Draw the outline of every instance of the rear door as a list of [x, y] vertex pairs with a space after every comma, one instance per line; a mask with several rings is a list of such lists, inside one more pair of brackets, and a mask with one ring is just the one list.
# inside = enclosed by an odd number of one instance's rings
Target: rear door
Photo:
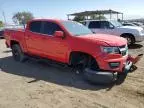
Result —
[[43, 38], [41, 34], [42, 26], [42, 22], [40, 21], [33, 21], [35, 22], [31, 22], [29, 26], [29, 30], [26, 31], [25, 39], [26, 41], [28, 52], [33, 54], [38, 55], [43, 54], [42, 45]]

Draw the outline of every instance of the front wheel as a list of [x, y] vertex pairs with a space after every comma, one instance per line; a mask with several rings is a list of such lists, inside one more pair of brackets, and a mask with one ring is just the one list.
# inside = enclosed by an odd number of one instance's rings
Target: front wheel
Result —
[[84, 56], [82, 60], [81, 64], [77, 65], [80, 66], [81, 72], [83, 73], [86, 68], [93, 70], [99, 70], [99, 67], [96, 61], [93, 57], [88, 56]]
[[20, 46], [18, 44], [14, 44], [13, 46], [12, 44], [12, 53], [14, 60], [21, 62], [24, 62], [26, 59], [26, 57], [22, 51]]

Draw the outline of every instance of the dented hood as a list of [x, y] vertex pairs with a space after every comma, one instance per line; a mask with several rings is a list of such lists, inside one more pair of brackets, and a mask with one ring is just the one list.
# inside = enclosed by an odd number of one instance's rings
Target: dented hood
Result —
[[79, 36], [80, 38], [92, 41], [96, 43], [101, 43], [99, 42], [104, 43], [105, 43], [110, 46], [121, 46], [127, 44], [127, 40], [121, 37], [116, 36], [112, 35], [104, 34], [88, 34], [90, 35]]

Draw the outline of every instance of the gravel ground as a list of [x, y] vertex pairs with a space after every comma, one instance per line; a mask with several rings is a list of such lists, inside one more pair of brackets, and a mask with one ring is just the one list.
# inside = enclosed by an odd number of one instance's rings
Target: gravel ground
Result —
[[[129, 73], [125, 80], [124, 79], [122, 83], [107, 86], [97, 85], [92, 85], [82, 80], [82, 78], [77, 74], [71, 71], [71, 69], [62, 67], [52, 66], [45, 63], [41, 63], [36, 60], [29, 60], [25, 63], [21, 63], [15, 62], [11, 56], [11, 50], [5, 47], [4, 41], [2, 38], [0, 41], [0, 108], [144, 108], [144, 57], [137, 65], [138, 69], [131, 73]], [[140, 43], [135, 45], [136, 46], [131, 47], [129, 52], [134, 55], [136, 55], [140, 53], [144, 53], [144, 42]]]

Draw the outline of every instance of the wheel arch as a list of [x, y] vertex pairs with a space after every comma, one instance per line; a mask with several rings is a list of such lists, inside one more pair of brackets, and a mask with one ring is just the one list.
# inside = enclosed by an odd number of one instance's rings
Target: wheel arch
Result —
[[134, 37], [133, 38], [135, 41], [135, 36], [131, 33], [124, 33], [119, 36], [123, 37], [128, 36]]
[[125, 38], [129, 37], [131, 39], [131, 43], [128, 45], [134, 44], [136, 41], [135, 36], [131, 33], [124, 33], [120, 35], [121, 37]]
[[[84, 55], [88, 57], [90, 57], [94, 59], [95, 59], [91, 54], [85, 52], [77, 51], [71, 51], [69, 55], [69, 60], [68, 58], [69, 62], [69, 65], [71, 65], [73, 61], [74, 58], [76, 57], [76, 58], [80, 55]], [[96, 60], [94, 61], [98, 62]]]
[[15, 40], [11, 40], [10, 43], [10, 48], [12, 48], [12, 45], [17, 44], [21, 47], [22, 51], [25, 52], [24, 48], [19, 41]]
[[16, 40], [12, 40], [11, 39], [10, 44], [11, 49], [13, 45], [16, 44], [20, 45], [18, 41]]

